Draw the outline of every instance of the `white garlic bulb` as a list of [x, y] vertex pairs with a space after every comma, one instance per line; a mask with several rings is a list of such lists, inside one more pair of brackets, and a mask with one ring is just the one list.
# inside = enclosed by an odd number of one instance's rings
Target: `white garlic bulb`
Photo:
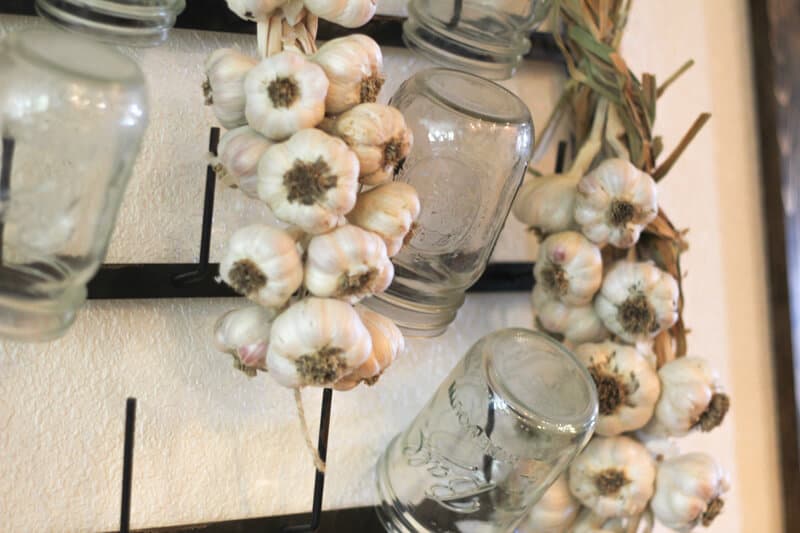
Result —
[[390, 181], [409, 153], [413, 143], [413, 136], [400, 111], [390, 106], [373, 103], [366, 103], [357, 105], [337, 118], [322, 125], [330, 133], [343, 139], [357, 155], [360, 163], [360, 182], [369, 185], [378, 185]]
[[260, 158], [273, 143], [248, 126], [243, 126], [226, 132], [220, 139], [217, 150], [218, 154], [214, 166], [215, 173], [222, 183], [230, 187], [238, 188], [249, 197], [257, 198], [258, 173], [257, 169]]
[[234, 49], [224, 48], [215, 51], [208, 57], [205, 63], [206, 80], [203, 85], [206, 105], [211, 105], [214, 113], [222, 126], [229, 129], [238, 127], [246, 124], [245, 109], [245, 92], [244, 81], [247, 75], [257, 64], [256, 60]]
[[303, 274], [301, 259], [294, 239], [284, 231], [265, 225], [250, 225], [236, 231], [230, 240], [227, 251], [219, 266], [220, 277], [237, 292], [264, 306], [277, 308], [283, 306], [297, 289], [301, 286]]
[[362, 306], [357, 306], [356, 309], [363, 323], [369, 332], [372, 340], [372, 350], [367, 360], [351, 373], [342, 378], [334, 384], [334, 389], [342, 391], [350, 390], [362, 382], [372, 386], [405, 348], [404, 336], [394, 322], [382, 315]]
[[325, 104], [327, 114], [334, 115], [342, 113], [359, 104], [375, 102], [384, 82], [382, 53], [378, 44], [367, 35], [353, 34], [326, 42], [311, 59], [324, 69], [330, 83]]
[[418, 195], [413, 186], [403, 182], [390, 182], [358, 195], [355, 206], [347, 215], [348, 221], [353, 224], [376, 234], [383, 238], [387, 248], [387, 253], [391, 258], [399, 252], [420, 213], [421, 208]]
[[598, 397], [599, 416], [595, 430], [599, 436], [614, 436], [641, 428], [651, 419], [660, 391], [660, 382], [655, 370], [650, 364], [635, 348], [607, 341], [602, 343], [580, 345], [575, 350], [575, 354], [588, 370], [596, 386]]
[[682, 357], [665, 364], [658, 372], [662, 390], [661, 395], [656, 405], [654, 418], [644, 431], [652, 435], [661, 436], [684, 436], [694, 429], [710, 431], [721, 424], [730, 406], [730, 398], [722, 392], [718, 373], [705, 359], [697, 357]]
[[259, 306], [254, 305], [227, 312], [218, 319], [214, 327], [214, 341], [216, 349], [222, 352], [231, 354], [234, 358], [234, 364], [236, 368], [252, 376], [256, 374], [256, 370], [266, 370], [266, 357], [272, 322], [276, 315], [275, 311]]
[[646, 341], [675, 324], [678, 318], [678, 306], [679, 290], [677, 282], [671, 275], [648, 262], [635, 262], [623, 260], [613, 265], [606, 275], [600, 291], [595, 300], [595, 310], [608, 329], [627, 342], [634, 343]]
[[384, 242], [378, 235], [352, 225], [343, 225], [328, 233], [313, 237], [308, 247], [305, 269], [305, 285], [314, 296], [340, 298], [353, 304], [368, 296], [382, 292], [390, 285], [394, 274], [394, 268], [387, 254]]
[[330, 386], [365, 362], [369, 357], [372, 350], [372, 342], [369, 332], [352, 306], [340, 300], [309, 297], [295, 303], [275, 319], [273, 323], [267, 358], [267, 365], [272, 376], [281, 385], [292, 388], [298, 388], [310, 385], [324, 387]]
[[305, 4], [308, 10], [319, 17], [345, 27], [349, 28], [353, 28], [361, 26], [367, 23], [374, 15], [377, 8], [377, 0], [305, 0]]
[[577, 184], [601, 149], [601, 138], [608, 104], [598, 105], [590, 134], [582, 146], [569, 170], [562, 174], [553, 174], [528, 180], [521, 187], [512, 206], [512, 212], [519, 221], [544, 235], [564, 231], [575, 228], [574, 211], [577, 192]]
[[249, 125], [258, 132], [273, 140], [283, 140], [302, 129], [315, 127], [324, 118], [326, 97], [329, 85], [328, 80], [322, 68], [308, 60], [302, 54], [289, 50], [264, 59], [247, 74], [244, 85], [246, 97], [245, 114]]
[[557, 299], [553, 298], [543, 286], [535, 285], [532, 294], [532, 301], [539, 325], [546, 331], [550, 333], [563, 335], [564, 340], [576, 344], [591, 342], [598, 342], [608, 338], [609, 333], [596, 313], [591, 303], [581, 306], [569, 306]]
[[653, 494], [656, 471], [654, 462], [647, 450], [641, 444], [630, 438], [622, 436], [615, 437], [594, 437], [587, 446], [569, 466], [569, 483], [572, 494], [587, 507], [600, 517], [627, 517], [636, 515], [644, 510]]
[[519, 533], [566, 533], [574, 521], [580, 509], [580, 505], [570, 493], [566, 477], [563, 473], [545, 492], [531, 510], [527, 517], [520, 525], [518, 529]]
[[656, 184], [651, 176], [635, 167], [631, 162], [620, 158], [615, 158], [604, 161], [580, 180], [577, 186], [577, 196], [575, 206], [575, 219], [590, 240], [601, 245], [609, 243], [618, 248], [628, 248], [636, 244], [643, 229], [656, 217], [658, 209]]
[[721, 496], [731, 487], [726, 473], [710, 455], [702, 453], [692, 453], [665, 460], [658, 468], [655, 493], [651, 502], [651, 507], [656, 518], [665, 526], [682, 533], [687, 533], [700, 525], [708, 528], [723, 508], [724, 502]]
[[540, 286], [554, 297], [569, 305], [579, 306], [589, 304], [602, 283], [603, 265], [599, 248], [577, 232], [568, 231], [552, 234], [541, 243], [534, 271], [537, 286]]
[[296, 225], [306, 232], [316, 234], [328, 231], [344, 222], [344, 215], [350, 211], [355, 204], [358, 186], [359, 163], [355, 155], [340, 139], [332, 137], [317, 129], [306, 129], [294, 134], [288, 141], [275, 145], [268, 149], [260, 160], [258, 193], [260, 198], [267, 203], [276, 217], [287, 223]]

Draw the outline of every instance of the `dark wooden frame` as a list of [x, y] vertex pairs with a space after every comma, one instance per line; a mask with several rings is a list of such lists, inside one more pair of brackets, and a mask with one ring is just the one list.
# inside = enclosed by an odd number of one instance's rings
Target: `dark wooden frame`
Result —
[[800, 532], [800, 439], [798, 433], [800, 415], [797, 377], [800, 370], [800, 234], [800, 211], [786, 209], [787, 204], [797, 206], [800, 201], [800, 135], [797, 130], [800, 119], [800, 2], [789, 0], [750, 0], [751, 23], [759, 120], [764, 211], [768, 260], [770, 319], [773, 347], [777, 406], [785, 532]]

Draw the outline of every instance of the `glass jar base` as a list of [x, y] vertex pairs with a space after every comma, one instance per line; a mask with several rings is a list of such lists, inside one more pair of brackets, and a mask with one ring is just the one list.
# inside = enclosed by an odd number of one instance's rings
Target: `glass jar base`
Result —
[[85, 286], [71, 288], [59, 295], [46, 298], [16, 297], [16, 295], [0, 294], [0, 338], [10, 339], [25, 342], [47, 342], [61, 337], [74, 322], [77, 311], [85, 301], [87, 292]]
[[366, 307], [391, 319], [406, 336], [431, 338], [442, 335], [456, 318], [458, 310], [464, 302], [464, 295], [445, 305], [426, 305], [392, 294], [392, 286], [388, 291], [374, 296], [362, 302]]
[[428, 21], [410, 4], [408, 17], [403, 26], [403, 40], [406, 46], [438, 64], [468, 72], [488, 79], [501, 80], [511, 78], [514, 74], [525, 53], [530, 49], [530, 41], [526, 39], [520, 42], [507, 42], [502, 41], [490, 42], [447, 29], [436, 21]]

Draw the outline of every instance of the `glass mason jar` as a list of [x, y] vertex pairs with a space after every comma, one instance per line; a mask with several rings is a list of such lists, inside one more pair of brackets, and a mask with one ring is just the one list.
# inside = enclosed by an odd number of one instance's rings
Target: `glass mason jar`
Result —
[[492, 79], [506, 79], [512, 77], [523, 56], [530, 50], [530, 32], [547, 17], [552, 0], [411, 0], [408, 6], [408, 17], [404, 25], [404, 40], [408, 46], [440, 64], [468, 71]]
[[396, 179], [414, 185], [420, 197], [422, 209], [408, 244], [393, 259], [395, 270], [394, 281], [387, 291], [368, 300], [366, 305], [393, 319], [404, 332], [410, 335], [433, 336], [441, 334], [454, 319], [464, 300], [465, 291], [479, 278], [485, 269], [523, 177], [531, 154], [533, 127], [529, 110], [517, 96], [495, 83], [467, 73], [439, 68], [419, 72], [401, 86], [390, 102], [402, 112], [414, 138], [413, 148]]
[[568, 350], [546, 336], [525, 329], [506, 329], [488, 335], [477, 342], [446, 378], [432, 398], [407, 429], [392, 441], [378, 463], [377, 478], [380, 501], [377, 511], [388, 532], [452, 532], [459, 531], [508, 533], [518, 523], [588, 441], [593, 432], [598, 410], [596, 390], [588, 372]]
[[85, 283], [93, 276], [104, 257], [119, 205], [147, 123], [145, 82], [137, 64], [114, 49], [56, 29], [27, 31], [13, 34], [0, 43], [0, 129], [3, 146], [0, 191], [0, 336], [23, 340], [47, 340], [61, 335], [74, 319], [75, 313], [86, 297]]
[[40, 15], [63, 28], [77, 31], [104, 41], [131, 46], [155, 46], [167, 40], [169, 30], [173, 27], [177, 16], [185, 8], [185, 0], [36, 0], [36, 8]]

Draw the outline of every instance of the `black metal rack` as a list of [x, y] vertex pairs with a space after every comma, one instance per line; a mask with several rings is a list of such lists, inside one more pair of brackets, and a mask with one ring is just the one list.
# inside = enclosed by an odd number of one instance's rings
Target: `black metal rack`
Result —
[[[88, 299], [136, 299], [238, 297], [228, 286], [215, 281], [218, 265], [210, 262], [210, 247], [216, 185], [216, 178], [212, 165], [207, 165], [201, 237], [198, 263], [103, 264], [88, 286]], [[238, 18], [229, 11], [222, 0], [191, 0], [176, 22], [176, 28], [241, 33], [255, 33], [254, 25]], [[532, 263], [528, 262], [491, 263], [480, 279], [468, 292], [528, 291], [533, 287]], [[136, 400], [129, 397], [126, 408], [120, 531], [127, 533], [129, 529], [133, 461]], [[405, 46], [402, 40], [402, 19], [397, 17], [376, 16], [372, 21], [357, 31], [371, 36], [382, 46]], [[307, 524], [282, 526], [283, 531], [295, 533], [318, 530], [321, 522], [324, 485], [324, 473], [316, 470], [311, 515]], [[526, 58], [563, 64], [563, 58], [551, 34], [536, 32], [531, 34], [532, 47]], [[319, 457], [326, 459], [332, 400], [332, 389], [323, 389], [318, 445]], [[0, 179], [0, 197], [8, 193], [14, 142], [4, 138]], [[36, 15], [33, 0], [3, 0], [0, 14]], [[319, 38], [324, 41], [353, 31], [320, 20]], [[219, 136], [219, 128], [211, 128], [208, 150], [215, 154]], [[566, 143], [559, 143], [556, 169], [563, 167]], [[257, 528], [263, 519], [250, 519]], [[2, 242], [2, 225], [0, 225], [0, 246]], [[283, 517], [290, 523], [295, 517]]]

